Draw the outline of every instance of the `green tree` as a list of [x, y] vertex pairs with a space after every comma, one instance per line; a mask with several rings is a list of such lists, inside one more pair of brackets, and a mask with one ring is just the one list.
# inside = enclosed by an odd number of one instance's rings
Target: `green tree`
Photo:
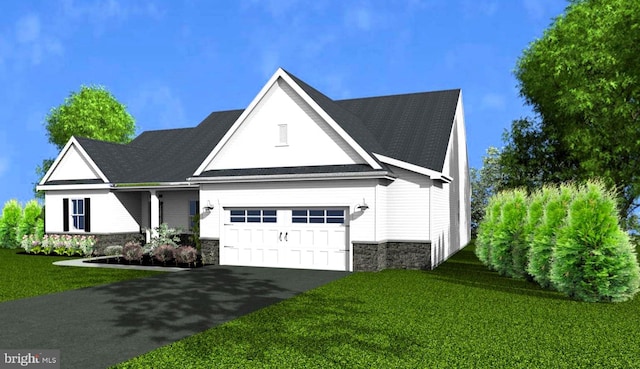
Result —
[[518, 278], [523, 278], [527, 276], [526, 268], [528, 253], [528, 245], [525, 231], [528, 206], [528, 201], [526, 191], [519, 189], [507, 190], [502, 193], [503, 199], [500, 217], [494, 228], [490, 253], [492, 267], [502, 275]]
[[39, 203], [35, 200], [31, 200], [24, 205], [23, 215], [20, 220], [17, 227], [17, 241], [20, 242], [23, 236], [36, 234], [37, 230], [36, 230], [38, 219], [40, 219], [42, 212], [42, 208]]
[[562, 16], [557, 17], [541, 38], [531, 43], [519, 59], [515, 73], [519, 83], [520, 94], [537, 114], [537, 120], [525, 119], [514, 121], [511, 131], [505, 135], [506, 146], [501, 160], [510, 186], [524, 186], [531, 190], [541, 183], [559, 182], [569, 179], [580, 181], [600, 176], [607, 186], [615, 186], [618, 196], [620, 216], [628, 219], [639, 205], [640, 189], [640, 171], [636, 170], [640, 158], [640, 58], [636, 57], [640, 36], [640, 2], [636, 0], [572, 0]]
[[[134, 118], [127, 112], [126, 107], [122, 104], [103, 86], [86, 86], [82, 85], [79, 91], [71, 93], [60, 106], [51, 109], [45, 120], [45, 125], [49, 142], [55, 145], [60, 151], [71, 137], [75, 136], [119, 143], [129, 143], [134, 136], [136, 128]], [[53, 164], [53, 159], [45, 159], [42, 164], [35, 170], [40, 180]]]
[[497, 227], [500, 225], [500, 221], [502, 214], [502, 209], [505, 199], [504, 193], [500, 192], [500, 193], [495, 194], [488, 199], [488, 203], [485, 209], [485, 213], [478, 227], [475, 252], [479, 260], [485, 265], [491, 269], [495, 269], [492, 262], [492, 248], [496, 240], [495, 237]]
[[474, 236], [477, 234], [479, 226], [485, 215], [485, 210], [489, 203], [490, 198], [504, 187], [504, 182], [500, 160], [501, 155], [500, 150], [494, 147], [489, 147], [482, 159], [483, 165], [479, 170], [475, 168], [471, 168], [470, 173], [472, 190], [471, 207], [471, 229]]
[[556, 244], [556, 239], [559, 228], [561, 228], [566, 217], [568, 208], [577, 191], [572, 185], [564, 185], [558, 188], [545, 187], [542, 191], [547, 191], [548, 197], [544, 206], [542, 217], [538, 225], [534, 230], [530, 240], [529, 259], [527, 267], [527, 271], [533, 278], [537, 282], [544, 288], [552, 287], [549, 275], [550, 271], [553, 250]]
[[592, 302], [624, 301], [633, 297], [640, 287], [640, 270], [635, 252], [630, 244], [628, 236], [619, 226], [614, 192], [606, 191], [606, 186], [599, 182], [589, 182], [580, 189], [570, 205], [563, 227], [558, 230], [557, 243], [553, 250], [550, 274], [550, 279], [557, 290], [575, 299]]
[[118, 143], [127, 143], [132, 139], [135, 133], [135, 122], [133, 118], [127, 111], [125, 106], [116, 100], [114, 96], [102, 86], [81, 86], [80, 92], [72, 92], [62, 105], [52, 109], [46, 118], [46, 126], [49, 141], [61, 150], [71, 137], [76, 136]]
[[19, 223], [22, 217], [23, 211], [20, 204], [17, 200], [13, 199], [5, 202], [2, 212], [2, 216], [0, 219], [0, 247], [12, 249], [18, 248], [19, 244], [17, 236]]

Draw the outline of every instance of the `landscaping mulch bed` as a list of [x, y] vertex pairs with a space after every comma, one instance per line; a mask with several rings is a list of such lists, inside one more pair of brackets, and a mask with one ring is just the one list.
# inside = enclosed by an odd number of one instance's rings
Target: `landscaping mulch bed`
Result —
[[190, 269], [202, 267], [203, 265], [200, 255], [196, 262], [188, 264], [182, 263], [178, 263], [174, 260], [163, 263], [158, 261], [147, 255], [144, 255], [142, 261], [128, 261], [121, 257], [119, 258], [114, 256], [114, 257], [86, 260], [83, 262], [88, 263], [113, 264], [127, 265], [146, 266], [165, 267], [169, 267], [190, 268]]

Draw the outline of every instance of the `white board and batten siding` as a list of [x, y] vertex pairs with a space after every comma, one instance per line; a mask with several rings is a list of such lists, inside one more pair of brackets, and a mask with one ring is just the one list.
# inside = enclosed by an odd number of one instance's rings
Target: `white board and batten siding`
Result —
[[[91, 233], [136, 233], [140, 231], [140, 227], [135, 212], [132, 214], [116, 196], [115, 194], [106, 189], [103, 190], [47, 191], [45, 195], [46, 229], [46, 233], [63, 233], [63, 198], [78, 199], [91, 198]], [[82, 233], [82, 231], [76, 231], [76, 233]], [[73, 230], [68, 233], [74, 233]]]
[[432, 266], [435, 267], [443, 261], [450, 255], [451, 241], [451, 228], [449, 223], [450, 215], [449, 186], [452, 184], [443, 183], [437, 180], [431, 188], [430, 198], [432, 205], [433, 216], [430, 219], [430, 236], [432, 247], [431, 258], [432, 256]]
[[468, 159], [462, 102], [462, 97], [459, 98], [444, 164], [443, 173], [454, 179], [452, 183], [444, 184], [442, 188], [433, 191], [432, 198], [434, 202], [433, 211], [438, 214], [438, 219], [434, 219], [432, 237], [433, 246], [432, 258], [435, 266], [441, 263], [454, 253], [468, 244], [470, 240], [470, 195], [470, 181], [468, 167]]
[[54, 171], [50, 174], [52, 175], [47, 179], [51, 181], [60, 180], [76, 180], [99, 179], [100, 177], [90, 164], [74, 145], [69, 146], [68, 150], [60, 160]]
[[279, 79], [271, 87], [225, 144], [218, 152], [204, 170], [248, 168], [284, 167], [353, 164], [366, 163], [345, 140], [340, 137], [312, 108], [283, 81]]

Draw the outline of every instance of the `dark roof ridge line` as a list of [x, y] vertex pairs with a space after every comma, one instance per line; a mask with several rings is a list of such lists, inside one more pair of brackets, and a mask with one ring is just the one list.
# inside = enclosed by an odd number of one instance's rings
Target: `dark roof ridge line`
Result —
[[460, 92], [462, 88], [454, 88], [450, 89], [447, 89], [431, 91], [414, 92], [395, 94], [386, 95], [370, 96], [350, 98], [332, 100], [335, 102], [339, 102], [355, 100], [359, 100], [376, 99], [380, 98], [399, 97], [405, 97], [411, 95], [416, 95], [433, 94], [449, 92], [457, 91]]

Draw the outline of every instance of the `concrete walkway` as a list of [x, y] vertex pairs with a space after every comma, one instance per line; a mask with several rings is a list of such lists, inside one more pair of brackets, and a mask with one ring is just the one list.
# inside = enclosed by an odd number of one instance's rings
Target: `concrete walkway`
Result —
[[189, 268], [170, 267], [154, 266], [132, 265], [109, 264], [95, 263], [87, 263], [83, 261], [88, 260], [96, 260], [100, 259], [111, 258], [111, 256], [102, 256], [100, 257], [96, 257], [84, 259], [72, 259], [53, 262], [54, 265], [63, 266], [81, 267], [100, 268], [113, 268], [118, 269], [141, 270], [171, 272], [189, 271]]
[[222, 266], [208, 266], [180, 273], [168, 273], [141, 279], [0, 303], [0, 349], [59, 349], [61, 353], [61, 368], [105, 368], [262, 308], [348, 275], [346, 272]]

